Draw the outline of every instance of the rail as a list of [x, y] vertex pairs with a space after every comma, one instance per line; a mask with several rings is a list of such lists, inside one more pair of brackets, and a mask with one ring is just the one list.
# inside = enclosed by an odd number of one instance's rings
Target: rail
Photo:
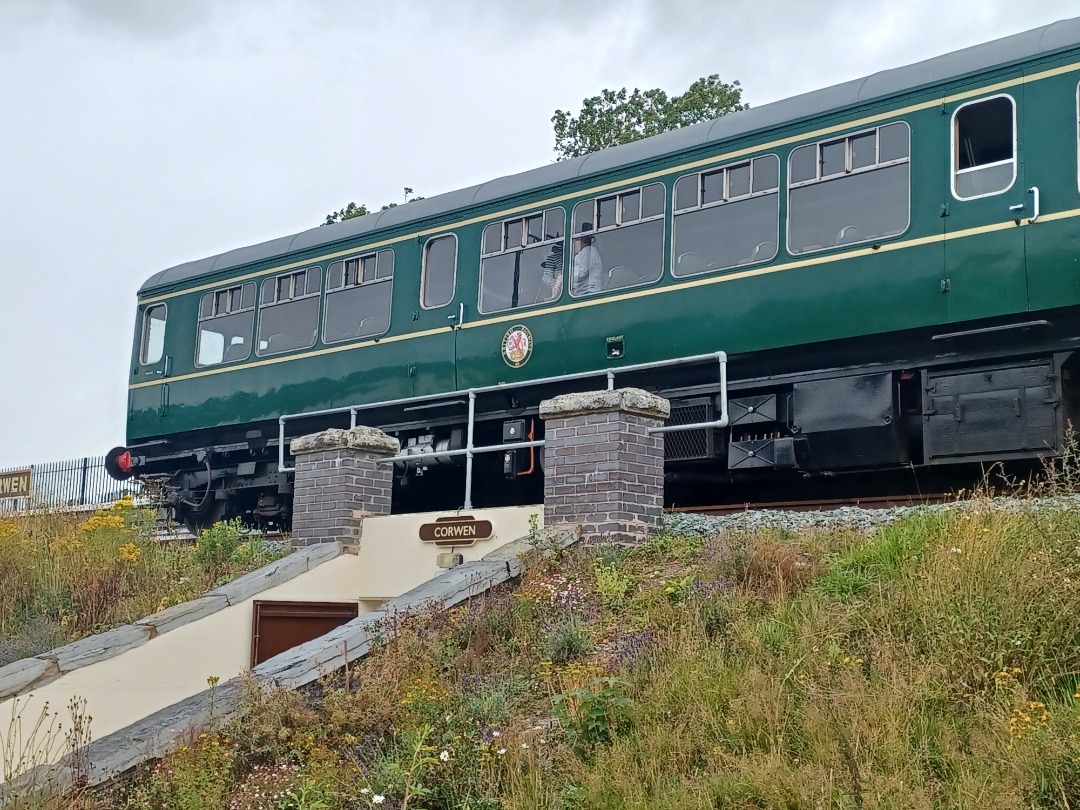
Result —
[[356, 427], [358, 414], [365, 410], [446, 400], [464, 396], [468, 396], [468, 417], [465, 448], [453, 450], [407, 453], [383, 459], [384, 463], [465, 456], [466, 470], [464, 509], [472, 509], [471, 501], [474, 458], [477, 454], [544, 446], [544, 440], [476, 446], [474, 440], [477, 395], [601, 377], [606, 377], [608, 390], [614, 390], [615, 376], [675, 366], [715, 362], [719, 364], [721, 413], [719, 419], [713, 421], [653, 428], [650, 433], [665, 433], [698, 429], [726, 427], [729, 419], [727, 391], [727, 352], [720, 351], [710, 353], [652, 362], [549, 377], [517, 383], [503, 383], [466, 389], [445, 393], [390, 400], [279, 416], [278, 469], [283, 473], [296, 471], [285, 463], [286, 421], [344, 413], [350, 413], [350, 428]]

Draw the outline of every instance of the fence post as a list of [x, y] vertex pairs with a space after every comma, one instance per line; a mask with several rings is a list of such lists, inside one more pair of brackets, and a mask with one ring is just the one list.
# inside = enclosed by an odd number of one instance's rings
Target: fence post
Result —
[[89, 462], [89, 457], [84, 457], [82, 461], [80, 495], [79, 505], [86, 505], [87, 478]]

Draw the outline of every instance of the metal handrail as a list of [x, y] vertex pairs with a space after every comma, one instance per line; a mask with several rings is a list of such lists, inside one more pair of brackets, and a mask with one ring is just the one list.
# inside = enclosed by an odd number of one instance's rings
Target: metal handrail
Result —
[[283, 473], [296, 471], [285, 464], [285, 425], [287, 421], [346, 412], [350, 413], [350, 427], [356, 427], [358, 411], [468, 396], [468, 417], [465, 447], [457, 450], [432, 451], [399, 455], [379, 460], [384, 463], [412, 460], [466, 456], [466, 473], [464, 509], [472, 508], [471, 500], [473, 461], [475, 454], [545, 446], [544, 440], [481, 446], [474, 446], [475, 405], [478, 394], [605, 376], [608, 390], [614, 390], [615, 375], [680, 365], [689, 365], [711, 361], [719, 362], [720, 372], [720, 394], [721, 414], [719, 419], [709, 422], [651, 428], [649, 433], [664, 433], [706, 428], [724, 428], [729, 422], [727, 387], [727, 352], [720, 351], [711, 353], [627, 366], [561, 375], [516, 383], [502, 383], [437, 394], [389, 400], [359, 405], [345, 406], [302, 413], [279, 416], [278, 470]]

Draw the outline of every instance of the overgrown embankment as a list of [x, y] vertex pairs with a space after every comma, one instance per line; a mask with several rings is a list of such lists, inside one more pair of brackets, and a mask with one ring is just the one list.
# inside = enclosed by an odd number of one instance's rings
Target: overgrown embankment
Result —
[[154, 541], [154, 512], [137, 508], [129, 498], [89, 516], [59, 511], [0, 518], [0, 667], [21, 658], [39, 654], [76, 639], [137, 620], [170, 605], [193, 599], [227, 580], [272, 561], [282, 552], [254, 538], [241, 537], [239, 524], [221, 523], [202, 536], [197, 544], [165, 544]]
[[251, 694], [251, 711], [242, 723], [194, 735], [189, 745], [107, 790], [79, 798], [84, 807], [312, 810], [339, 808], [827, 808], [1059, 808], [1080, 806], [1080, 510], [1028, 505], [1004, 512], [977, 500], [961, 509], [918, 511], [872, 535], [841, 531], [788, 535], [775, 532], [713, 538], [658, 536], [642, 547], [580, 549], [529, 572], [522, 583], [462, 607], [409, 620], [400, 637], [315, 692]]

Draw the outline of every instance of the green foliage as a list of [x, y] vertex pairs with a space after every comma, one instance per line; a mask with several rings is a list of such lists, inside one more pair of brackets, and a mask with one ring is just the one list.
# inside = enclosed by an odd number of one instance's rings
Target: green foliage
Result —
[[597, 587], [604, 605], [614, 612], [621, 612], [625, 606], [626, 600], [634, 587], [634, 582], [631, 578], [620, 571], [617, 565], [613, 563], [605, 564], [598, 563], [594, 568], [594, 574]]
[[548, 644], [548, 659], [555, 663], [565, 663], [585, 656], [590, 650], [592, 646], [592, 641], [587, 628], [576, 616], [570, 615], [558, 621], [550, 632]]
[[[570, 551], [556, 564], [530, 568], [522, 582], [443, 612], [437, 610], [394, 624], [389, 640], [343, 676], [331, 675], [312, 693], [273, 692], [251, 697], [245, 719], [219, 734], [233, 741], [226, 759], [204, 740], [146, 769], [134, 784], [155, 801], [128, 807], [303, 807], [341, 810], [370, 807], [491, 810], [598, 808], [812, 807], [927, 810], [1002, 807], [1080, 807], [1080, 547], [1080, 512], [1033, 502], [1007, 512], [978, 499], [945, 512], [916, 513], [868, 537], [844, 531], [800, 536], [765, 533], [712, 541], [663, 536], [630, 550]], [[283, 795], [282, 804], [255, 804], [254, 795]], [[628, 581], [620, 613], [607, 609]]]
[[183, 543], [159, 543], [153, 538], [154, 514], [126, 499], [88, 516], [66, 512], [44, 513], [0, 518], [0, 666], [25, 657], [36, 655], [78, 638], [139, 619], [171, 605], [197, 597], [215, 585], [220, 575], [234, 576], [268, 563], [286, 551], [254, 539], [243, 545], [233, 558], [209, 568], [194, 547]]
[[659, 88], [642, 91], [636, 88], [631, 93], [625, 88], [615, 91], [605, 89], [598, 95], [583, 100], [581, 110], [576, 116], [567, 111], [556, 110], [552, 118], [555, 138], [555, 151], [559, 160], [583, 156], [604, 148], [626, 143], [693, 124], [718, 118], [729, 113], [749, 108], [742, 101], [742, 90], [738, 81], [729, 84], [721, 81], [716, 74], [695, 80], [683, 95], [671, 96]]
[[630, 710], [633, 701], [625, 694], [629, 684], [617, 677], [593, 678], [586, 686], [553, 696], [553, 703], [557, 717], [578, 748], [587, 752], [597, 746], [609, 745], [619, 736], [625, 733], [631, 726]]
[[[329, 225], [358, 217], [367, 215], [370, 211], [365, 204], [358, 204], [350, 201], [346, 206], [327, 215], [322, 225]], [[421, 196], [413, 196], [413, 189], [409, 187], [403, 187], [405, 203], [426, 199]], [[395, 201], [381, 206], [380, 210], [384, 211], [399, 206]]]
[[196, 562], [215, 579], [224, 569], [226, 564], [238, 549], [243, 541], [244, 527], [239, 519], [228, 521], [221, 521], [202, 531], [197, 542], [195, 556]]

